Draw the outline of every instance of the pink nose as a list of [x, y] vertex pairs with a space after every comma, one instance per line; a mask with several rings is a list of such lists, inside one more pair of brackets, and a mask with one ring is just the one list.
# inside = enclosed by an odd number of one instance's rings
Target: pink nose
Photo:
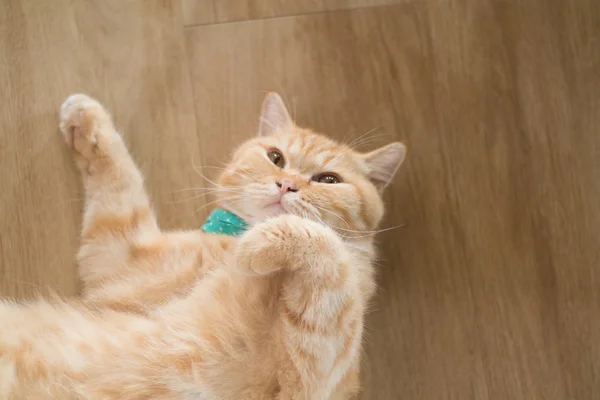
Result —
[[295, 183], [288, 179], [284, 178], [276, 182], [277, 186], [280, 188], [280, 192], [283, 194], [288, 192], [288, 191], [292, 192], [296, 192], [298, 191], [298, 187]]

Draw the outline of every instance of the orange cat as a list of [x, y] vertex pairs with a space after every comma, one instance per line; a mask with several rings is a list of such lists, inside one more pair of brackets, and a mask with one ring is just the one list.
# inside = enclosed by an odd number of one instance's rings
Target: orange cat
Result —
[[78, 301], [56, 299], [22, 304], [0, 301], [0, 399], [345, 399], [358, 390], [359, 357], [365, 310], [375, 288], [373, 235], [384, 211], [380, 194], [404, 159], [405, 147], [397, 142], [365, 155], [294, 124], [280, 97], [272, 92], [265, 99], [258, 136], [240, 146], [215, 189], [226, 213], [249, 229], [239, 237], [195, 231], [161, 232], [144, 188], [143, 179], [103, 106], [85, 95], [73, 95], [62, 104], [60, 127], [84, 179], [86, 203], [78, 262], [85, 291]]

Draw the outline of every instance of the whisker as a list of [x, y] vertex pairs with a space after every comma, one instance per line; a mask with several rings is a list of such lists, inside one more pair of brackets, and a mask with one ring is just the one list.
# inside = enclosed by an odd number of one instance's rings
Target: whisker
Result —
[[396, 229], [401, 227], [405, 225], [403, 224], [404, 225], [400, 225], [382, 229], [373, 231], [361, 231], [349, 230], [341, 228], [336, 228], [334, 229], [339, 229], [346, 232], [355, 233], [364, 233], [364, 235], [358, 236], [351, 236], [351, 238], [361, 238], [366, 237], [373, 236], [379, 233], [388, 231]]
[[[190, 198], [183, 199], [166, 202], [166, 204], [170, 204], [181, 203], [194, 200], [218, 193], [229, 193], [227, 194], [236, 193], [236, 192], [237, 191], [230, 191], [218, 189], [218, 190], [211, 191], [199, 194]], [[239, 190], [237, 192], [242, 193], [243, 191]]]
[[352, 145], [352, 148], [357, 149], [373, 142], [382, 137], [390, 136], [389, 134], [383, 133], [381, 134], [373, 135], [373, 136], [362, 139], [358, 141]]
[[297, 110], [297, 98], [295, 95], [293, 98], [293, 114], [292, 119], [295, 123], [296, 122]]
[[217, 199], [206, 204], [196, 210], [196, 213], [204, 209], [209, 206], [220, 202], [233, 200], [236, 199], [242, 200], [243, 198], [242, 196], [238, 195], [234, 196], [233, 196], [220, 199]]
[[320, 207], [315, 204], [311, 204], [316, 208], [319, 209], [319, 210], [327, 212], [335, 216], [340, 219], [340, 220], [346, 224], [346, 226], [351, 226], [343, 217], [336, 213], [330, 210], [323, 207]]
[[[224, 167], [210, 167], [213, 168], [220, 168], [225, 169], [230, 168], [230, 166], [229, 162], [225, 161], [222, 161], [221, 164]], [[242, 172], [246, 174], [251, 178], [253, 178], [256, 182], [260, 183], [260, 181], [253, 175], [249, 172], [245, 171], [246, 172]]]
[[[377, 138], [385, 136], [390, 136], [389, 134], [384, 133], [375, 135], [361, 139], [361, 137], [358, 138], [349, 143], [344, 143], [342, 148], [338, 155], [333, 158], [328, 164], [334, 164], [336, 163], [350, 152], [354, 150], [358, 150], [359, 148], [368, 144], [372, 142], [376, 141]], [[372, 132], [372, 130], [366, 133]], [[379, 129], [379, 127], [374, 129]]]
[[335, 158], [329, 162], [331, 163], [335, 163], [347, 154], [348, 152], [353, 150], [353, 148], [357, 148], [369, 143], [379, 137], [383, 136], [387, 136], [389, 135], [384, 133], [370, 136], [367, 136], [377, 130], [382, 128], [382, 126], [378, 126], [366, 132], [354, 139], [349, 143], [343, 142], [342, 143], [345, 147]]
[[201, 172], [199, 170], [195, 164], [194, 165], [193, 156], [191, 161], [193, 169], [194, 169], [197, 174], [208, 182], [212, 184], [217, 187], [223, 188], [223, 186], [211, 180], [207, 177]]
[[220, 170], [238, 175], [242, 177], [245, 177], [250, 179], [258, 183], [258, 179], [248, 173], [245, 172], [235, 171], [230, 168], [225, 168], [214, 166], [205, 166], [202, 168], [210, 168]]
[[177, 204], [186, 202], [196, 200], [200, 198], [206, 197], [209, 193], [204, 193], [202, 194], [188, 198], [176, 200], [165, 202], [165, 204]]
[[382, 128], [382, 126], [378, 126], [362, 134], [356, 138], [351, 142], [346, 145], [349, 147], [353, 147], [357, 141], [358, 141], [372, 133]]
[[[372, 137], [364, 137], [367, 135], [381, 128], [381, 126], [372, 129], [356, 138], [349, 143], [343, 143], [345, 147], [342, 147], [342, 151], [329, 163], [335, 163], [343, 157], [349, 152], [353, 150], [353, 148], [364, 145], [380, 135], [375, 135], [371, 138]], [[387, 134], [381, 134], [382, 136]]]
[[[326, 226], [329, 226], [319, 215], [317, 211], [315, 209], [318, 207], [313, 204], [309, 203], [308, 202], [308, 206], [304, 206], [304, 210], [305, 209], [308, 211], [310, 211], [309, 219], [311, 219], [310, 216], [311, 216], [315, 219], [322, 224]], [[310, 209], [309, 206], [313, 208], [314, 209]]]
[[317, 215], [318, 214], [313, 213], [313, 216], [322, 224], [326, 226], [330, 226], [324, 222], [326, 221], [321, 220], [323, 219], [321, 218]]
[[242, 191], [244, 187], [238, 186], [231, 186], [233, 187], [229, 187], [213, 188], [212, 187], [206, 188], [189, 188], [181, 189], [171, 192], [172, 193], [177, 193], [193, 191]]

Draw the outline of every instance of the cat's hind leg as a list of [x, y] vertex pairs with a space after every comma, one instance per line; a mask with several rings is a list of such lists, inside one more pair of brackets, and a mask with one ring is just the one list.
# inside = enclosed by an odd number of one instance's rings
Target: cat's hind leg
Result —
[[67, 143], [71, 147], [75, 161], [81, 173], [85, 192], [85, 208], [81, 236], [81, 245], [78, 255], [80, 274], [86, 290], [91, 290], [113, 279], [117, 279], [119, 274], [127, 273], [130, 253], [131, 243], [143, 241], [151, 241], [160, 236], [160, 232], [144, 186], [143, 177], [132, 159], [122, 138], [116, 130], [109, 114], [99, 102], [83, 94], [69, 96], [62, 105], [60, 111], [60, 129]]

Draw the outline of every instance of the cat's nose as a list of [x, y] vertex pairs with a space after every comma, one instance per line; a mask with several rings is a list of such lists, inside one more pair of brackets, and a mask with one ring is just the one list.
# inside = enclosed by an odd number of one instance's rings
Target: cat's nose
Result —
[[284, 194], [288, 192], [296, 192], [298, 191], [298, 187], [295, 183], [288, 179], [284, 178], [283, 178], [276, 182], [276, 183], [279, 188], [281, 193]]

